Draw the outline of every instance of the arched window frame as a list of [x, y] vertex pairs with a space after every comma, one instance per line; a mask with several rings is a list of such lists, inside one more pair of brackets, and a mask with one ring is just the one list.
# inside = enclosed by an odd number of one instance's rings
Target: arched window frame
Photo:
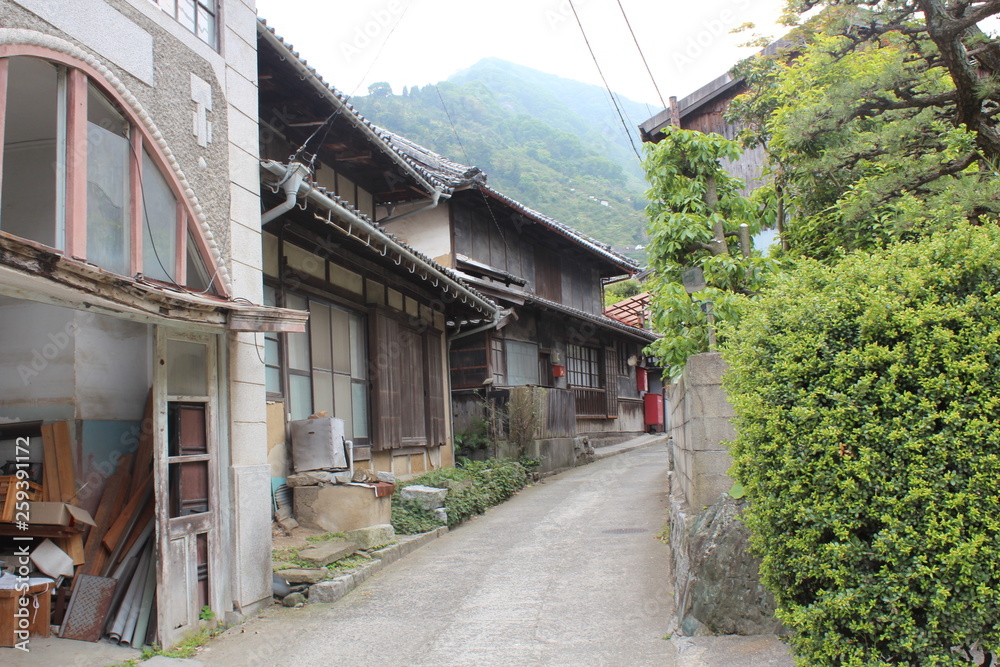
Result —
[[34, 57], [65, 67], [67, 72], [66, 97], [65, 218], [64, 248], [54, 248], [76, 259], [87, 260], [87, 105], [88, 85], [92, 85], [113, 103], [130, 125], [129, 138], [131, 142], [129, 219], [130, 233], [129, 271], [131, 276], [143, 271], [143, 218], [141, 183], [142, 157], [144, 149], [168, 185], [177, 202], [176, 235], [177, 249], [173, 271], [174, 281], [181, 286], [188, 284], [187, 253], [189, 235], [201, 260], [209, 274], [210, 290], [220, 297], [229, 297], [228, 276], [217, 249], [203, 225], [204, 218], [195, 212], [201, 208], [179, 170], [172, 163], [169, 149], [151, 122], [144, 122], [140, 117], [141, 106], [121, 83], [113, 87], [108, 77], [96, 67], [68, 54], [35, 45], [21, 44], [0, 44], [0, 102], [0, 157], [0, 182], [2, 182], [4, 165], [4, 130], [6, 125], [8, 64], [11, 57]]

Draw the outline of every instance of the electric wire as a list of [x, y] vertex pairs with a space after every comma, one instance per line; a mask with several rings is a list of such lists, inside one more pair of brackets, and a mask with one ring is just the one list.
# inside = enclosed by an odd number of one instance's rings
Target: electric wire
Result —
[[572, 0], [568, 0], [568, 2], [596, 68], [609, 95], [631, 145], [633, 151], [638, 159], [642, 159], [636, 146], [621, 109], [601, 69], [597, 59]]
[[[311, 141], [324, 129], [324, 134], [317, 146], [321, 146], [337, 118], [343, 111], [362, 85], [381, 56], [386, 46], [397, 28], [403, 21], [410, 6], [409, 2], [403, 9], [398, 19], [390, 29], [371, 63], [350, 94], [344, 97], [340, 106], [329, 115], [323, 123], [316, 128], [290, 158], [290, 161], [295, 161], [306, 149]], [[312, 153], [309, 164], [309, 168], [312, 173], [318, 151]]]
[[[432, 84], [441, 102], [442, 107], [447, 117], [453, 133], [461, 149], [467, 165], [471, 164], [471, 160], [460, 137], [455, 123], [440, 91], [436, 84]], [[504, 233], [494, 213], [489, 201], [481, 188], [476, 188], [480, 194], [504, 244], [506, 250], [510, 250]]]
[[622, 4], [620, 0], [616, 0], [619, 8], [635, 44], [637, 50], [648, 74], [651, 82], [655, 90], [662, 105], [666, 109], [667, 105], [661, 92], [660, 91], [636, 36]]

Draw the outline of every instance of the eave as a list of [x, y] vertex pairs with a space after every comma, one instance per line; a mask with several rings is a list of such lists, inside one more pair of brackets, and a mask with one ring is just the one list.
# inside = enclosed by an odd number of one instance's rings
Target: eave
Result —
[[85, 310], [152, 324], [184, 324], [203, 329], [237, 331], [304, 332], [309, 313], [293, 310], [231, 301], [208, 295], [199, 294], [139, 278], [120, 276], [83, 261], [66, 257], [53, 249], [0, 231], [0, 293], [15, 298], [29, 299], [75, 309]]

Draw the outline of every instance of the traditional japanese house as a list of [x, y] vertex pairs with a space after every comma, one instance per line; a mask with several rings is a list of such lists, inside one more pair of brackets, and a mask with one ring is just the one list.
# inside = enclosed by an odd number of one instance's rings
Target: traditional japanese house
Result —
[[642, 349], [657, 337], [649, 331], [627, 325], [602, 315], [602, 280], [638, 272], [638, 265], [609, 247], [510, 198], [486, 184], [486, 175], [476, 168], [455, 163], [397, 135], [387, 133], [392, 145], [452, 189], [446, 203], [413, 205], [400, 201], [388, 201], [378, 209], [381, 225], [451, 267], [479, 290], [493, 299], [504, 309], [500, 322], [457, 333], [451, 337], [450, 370], [456, 432], [471, 430], [483, 415], [484, 403], [494, 397], [505, 402], [514, 388], [537, 387], [541, 418], [533, 451], [543, 456], [546, 469], [573, 466], [573, 439], [583, 435], [596, 445], [613, 443], [646, 431], [642, 401], [645, 359]]
[[450, 185], [398, 149], [350, 106], [345, 96], [329, 85], [262, 21], [258, 26], [261, 174], [263, 185], [264, 302], [310, 312], [308, 332], [265, 336], [272, 473], [277, 485], [289, 471], [284, 425], [321, 411], [345, 421], [346, 438], [352, 442], [355, 467], [389, 471], [403, 477], [453, 463], [447, 357], [447, 335], [496, 322], [497, 306], [458, 272], [437, 262], [434, 252], [416, 250], [375, 220], [377, 209], [396, 201], [423, 206], [452, 195]]

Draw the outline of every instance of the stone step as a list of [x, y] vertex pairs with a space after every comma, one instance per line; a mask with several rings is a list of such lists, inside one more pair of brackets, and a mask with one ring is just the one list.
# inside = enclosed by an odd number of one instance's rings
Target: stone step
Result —
[[298, 553], [298, 558], [316, 567], [324, 567], [327, 565], [350, 555], [359, 548], [357, 542], [342, 540], [335, 540], [333, 541], [321, 542], [307, 548], [302, 549]]

